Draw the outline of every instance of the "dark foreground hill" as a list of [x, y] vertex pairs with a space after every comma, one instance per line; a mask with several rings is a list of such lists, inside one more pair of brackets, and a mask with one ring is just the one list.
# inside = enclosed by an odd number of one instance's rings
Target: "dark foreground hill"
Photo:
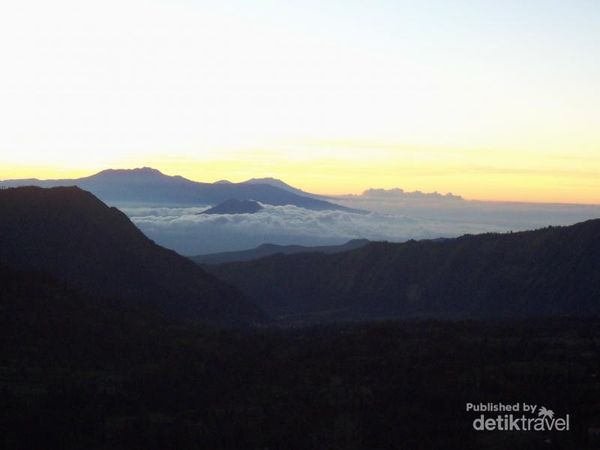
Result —
[[141, 233], [122, 212], [104, 204], [91, 194], [75, 187], [46, 189], [29, 187], [0, 190], [0, 262], [18, 269], [30, 269], [47, 272], [61, 282], [84, 293], [108, 299], [118, 299], [151, 308], [175, 317], [183, 317], [195, 320], [226, 322], [248, 322], [262, 319], [264, 315], [257, 307], [248, 301], [234, 288], [216, 279], [182, 256], [155, 244]]
[[309, 253], [313, 252], [329, 254], [338, 253], [359, 248], [364, 246], [370, 242], [365, 239], [354, 239], [340, 245], [319, 246], [284, 245], [270, 244], [263, 244], [253, 249], [200, 255], [190, 258], [198, 264], [221, 264], [229, 262], [248, 261], [257, 259], [277, 254], [290, 254]]
[[156, 335], [171, 321], [142, 306], [111, 299], [97, 297], [72, 289], [46, 272], [16, 269], [0, 263], [0, 340], [2, 344], [2, 365], [0, 369], [0, 392], [3, 385], [4, 365], [12, 361], [28, 360], [34, 366], [82, 364], [95, 365], [108, 360], [113, 363], [131, 361], [134, 352], [140, 357], [149, 357], [158, 344]]
[[330, 255], [319, 254], [279, 255], [249, 262], [207, 267], [213, 274], [235, 285], [272, 315], [311, 318], [317, 320], [357, 319], [379, 317], [428, 317], [449, 319], [548, 316], [587, 316], [600, 314], [600, 220], [593, 220], [566, 227], [554, 227], [519, 233], [471, 235], [443, 241], [410, 241], [402, 244], [373, 243], [354, 251]]

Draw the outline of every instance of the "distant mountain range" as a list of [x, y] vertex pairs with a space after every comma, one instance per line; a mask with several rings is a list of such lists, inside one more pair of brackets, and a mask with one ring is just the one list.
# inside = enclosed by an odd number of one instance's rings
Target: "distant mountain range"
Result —
[[220, 264], [229, 262], [248, 261], [257, 259], [277, 254], [321, 253], [326, 254], [334, 254], [359, 248], [367, 245], [370, 241], [363, 239], [354, 239], [340, 245], [322, 246], [281, 245], [271, 244], [263, 244], [253, 249], [246, 250], [208, 254], [195, 256], [190, 259], [199, 264]]
[[157, 245], [140, 232], [123, 213], [107, 206], [91, 194], [76, 187], [62, 187], [47, 189], [35, 187], [0, 189], [0, 263], [17, 270], [33, 270], [47, 273], [70, 288], [93, 296], [149, 308], [168, 316], [208, 322], [231, 323], [244, 323], [264, 320], [266, 316], [261, 310], [249, 301], [235, 288], [211, 276], [188, 259]]
[[400, 244], [373, 242], [356, 250], [335, 254], [318, 254], [276, 255], [253, 261], [232, 263], [205, 267], [214, 275], [235, 285], [273, 316], [322, 321], [400, 317], [404, 318], [421, 317], [444, 319], [537, 317], [552, 316], [596, 316], [600, 314], [600, 218], [565, 227], [551, 227], [533, 231], [503, 234], [466, 235], [459, 238], [434, 241], [411, 241]]
[[[77, 186], [92, 193], [105, 202], [112, 203], [125, 202], [155, 204], [182, 205], [192, 206], [199, 205], [215, 205], [230, 199], [259, 201], [264, 204], [279, 206], [292, 205], [313, 210], [339, 210], [351, 212], [360, 212], [360, 211], [308, 196], [278, 180], [270, 179], [265, 184], [253, 179], [242, 183], [219, 182], [215, 183], [196, 182], [179, 176], [168, 176], [155, 169], [146, 167], [137, 169], [119, 170], [109, 169], [87, 177], [72, 179], [44, 180], [32, 179], [0, 180], [0, 186], [8, 187], [31, 186], [49, 187], [66, 186]], [[287, 188], [281, 188], [284, 184]]]
[[244, 184], [265, 184], [273, 186], [293, 193], [298, 195], [305, 196], [322, 199], [329, 199], [328, 197], [316, 194], [306, 192], [300, 189], [294, 187], [278, 179], [270, 177], [263, 178], [252, 178], [241, 183]]
[[252, 200], [244, 200], [230, 199], [205, 210], [199, 213], [200, 214], [252, 214], [264, 209], [259, 203]]

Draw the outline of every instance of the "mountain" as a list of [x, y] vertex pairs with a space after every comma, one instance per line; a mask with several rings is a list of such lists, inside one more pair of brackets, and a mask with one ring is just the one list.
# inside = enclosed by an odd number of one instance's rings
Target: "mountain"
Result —
[[298, 195], [311, 197], [323, 199], [327, 199], [327, 197], [319, 195], [306, 192], [300, 189], [294, 187], [290, 185], [279, 179], [269, 177], [263, 178], [252, 178], [241, 183], [244, 184], [265, 184], [273, 186], [293, 193]]
[[133, 305], [142, 305], [174, 317], [184, 317], [201, 321], [232, 322], [248, 322], [265, 319], [265, 315], [234, 288], [208, 274], [186, 258], [157, 245], [136, 228], [121, 211], [107, 206], [91, 194], [76, 187], [62, 187], [47, 189], [35, 187], [0, 189], [0, 263], [19, 269], [47, 272], [61, 282], [83, 293], [109, 299], [120, 299]]
[[221, 264], [229, 262], [244, 261], [249, 261], [277, 254], [319, 253], [330, 254], [343, 252], [359, 248], [369, 243], [367, 239], [353, 239], [341, 245], [321, 246], [284, 245], [268, 244], [263, 244], [253, 249], [246, 250], [208, 254], [195, 256], [190, 259], [199, 264]]
[[252, 214], [264, 209], [260, 204], [254, 201], [250, 200], [244, 200], [230, 199], [215, 206], [205, 210], [198, 214]]
[[249, 262], [240, 262], [206, 267], [210, 272], [238, 287], [273, 316], [312, 317], [321, 320], [357, 319], [380, 317], [422, 317], [444, 319], [477, 318], [503, 318], [539, 316], [587, 316], [600, 314], [600, 218], [566, 227], [553, 227], [518, 233], [470, 235], [439, 241], [411, 241], [401, 244], [371, 243], [357, 250], [336, 254], [317, 254], [277, 255]]
[[31, 179], [9, 180], [0, 181], [0, 185], [4, 187], [35, 186], [46, 187], [69, 186], [77, 186], [92, 193], [106, 203], [122, 203], [126, 202], [193, 206], [198, 205], [214, 205], [233, 198], [241, 200], [253, 200], [265, 204], [280, 206], [291, 205], [314, 210], [339, 210], [355, 212], [359, 211], [323, 200], [296, 194], [287, 190], [267, 184], [241, 183], [205, 183], [192, 181], [180, 176], [168, 176], [155, 169], [146, 167], [135, 169], [120, 170], [109, 169], [88, 177], [73, 179], [45, 180]]

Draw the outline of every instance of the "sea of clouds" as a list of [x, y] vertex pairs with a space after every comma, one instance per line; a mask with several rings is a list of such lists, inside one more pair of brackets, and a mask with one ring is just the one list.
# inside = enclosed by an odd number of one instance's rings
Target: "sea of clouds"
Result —
[[425, 239], [491, 232], [517, 231], [538, 228], [550, 225], [568, 225], [584, 220], [600, 217], [600, 205], [528, 204], [466, 201], [453, 199], [441, 202], [432, 200], [391, 203], [388, 198], [383, 204], [378, 198], [335, 199], [348, 206], [375, 210], [362, 214], [339, 211], [314, 211], [292, 206], [279, 206], [263, 205], [264, 209], [254, 214], [237, 214], [215, 215], [198, 214], [209, 206], [187, 207], [143, 206], [126, 205], [120, 207], [145, 234], [159, 244], [185, 255], [193, 255], [253, 248], [264, 243], [309, 245], [327, 245], [340, 244], [352, 239], [362, 238], [398, 242], [414, 239]]
[[372, 212], [361, 214], [339, 211], [314, 211], [292, 206], [279, 206], [263, 205], [264, 209], [254, 214], [236, 214], [214, 215], [198, 214], [207, 207], [176, 208], [141, 206], [120, 207], [145, 234], [159, 244], [185, 255], [192, 255], [252, 248], [264, 243], [311, 245], [322, 245], [341, 244], [351, 239], [360, 238], [401, 242], [411, 239], [423, 239], [443, 237], [453, 237], [467, 233], [477, 233], [489, 231], [506, 231], [510, 228], [501, 225], [417, 217], [411, 217], [399, 212]]

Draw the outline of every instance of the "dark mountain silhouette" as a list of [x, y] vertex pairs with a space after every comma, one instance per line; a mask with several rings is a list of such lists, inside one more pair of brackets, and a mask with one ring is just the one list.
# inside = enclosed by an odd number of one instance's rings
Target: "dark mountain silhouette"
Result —
[[252, 200], [246, 200], [230, 199], [215, 206], [198, 213], [202, 214], [252, 214], [264, 209], [260, 204]]
[[168, 315], [204, 321], [235, 322], [262, 320], [265, 316], [257, 307], [248, 301], [234, 288], [209, 275], [186, 258], [155, 244], [141, 233], [121, 211], [107, 206], [91, 194], [76, 187], [63, 187], [48, 189], [26, 187], [0, 190], [0, 262], [18, 269], [46, 271], [60, 281], [87, 294], [110, 299], [118, 298], [136, 305], [145, 305]]
[[281, 245], [271, 244], [263, 244], [253, 249], [209, 254], [194, 256], [191, 259], [198, 264], [220, 264], [229, 262], [244, 261], [249, 261], [277, 254], [319, 253], [330, 254], [343, 252], [359, 248], [369, 243], [367, 239], [354, 239], [340, 245], [322, 246]]
[[109, 169], [88, 177], [75, 179], [43, 180], [33, 179], [7, 180], [0, 182], [2, 186], [8, 187], [29, 186], [51, 187], [64, 186], [77, 186], [92, 193], [102, 200], [109, 203], [130, 202], [156, 204], [183, 205], [214, 205], [233, 198], [241, 200], [252, 200], [275, 206], [291, 205], [314, 210], [340, 210], [355, 212], [359, 211], [319, 199], [299, 195], [269, 184], [239, 183], [205, 183], [192, 181], [180, 176], [168, 176], [155, 169], [145, 167], [140, 169], [122, 170]]
[[319, 254], [277, 255], [250, 262], [241, 262], [207, 267], [212, 273], [238, 287], [272, 315], [283, 316], [312, 315], [324, 320], [398, 316], [402, 317], [461, 318], [484, 318], [544, 316], [586, 316], [600, 314], [600, 220], [592, 220], [567, 227], [554, 227], [519, 233], [470, 235], [439, 241], [410, 241], [402, 244], [372, 243], [353, 251], [331, 255]]
[[266, 177], [264, 178], [252, 178], [241, 183], [244, 184], [265, 184], [269, 185], [294, 193], [298, 195], [311, 197], [323, 199], [328, 199], [328, 197], [316, 194], [309, 193], [302, 190], [294, 187], [290, 185], [279, 179], [270, 177]]

